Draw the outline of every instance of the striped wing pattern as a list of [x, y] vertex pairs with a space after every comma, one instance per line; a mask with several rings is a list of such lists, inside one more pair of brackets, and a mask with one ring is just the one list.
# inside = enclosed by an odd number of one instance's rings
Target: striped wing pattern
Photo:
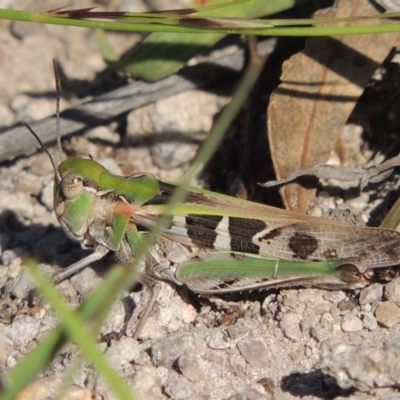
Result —
[[[298, 214], [234, 198], [203, 191], [188, 192], [186, 200], [178, 209], [176, 215], [172, 216], [168, 225], [161, 233], [168, 238], [190, 247], [254, 254], [271, 258], [289, 260], [312, 260], [316, 261], [341, 259], [353, 257], [365, 257], [368, 268], [377, 268], [400, 264], [400, 233], [391, 230], [356, 226]], [[165, 203], [173, 187], [166, 184], [167, 190], [162, 192], [162, 201], [155, 199], [151, 203], [144, 205], [139, 213], [135, 213], [132, 217], [134, 223], [147, 229], [151, 229], [157, 220]], [[186, 212], [179, 212], [180, 208]]]

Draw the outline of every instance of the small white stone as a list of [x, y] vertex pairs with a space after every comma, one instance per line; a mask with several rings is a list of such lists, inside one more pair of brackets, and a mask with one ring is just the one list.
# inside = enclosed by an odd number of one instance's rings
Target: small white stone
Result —
[[373, 283], [362, 290], [360, 294], [359, 301], [360, 305], [371, 304], [379, 301], [382, 299], [383, 289], [382, 285], [378, 283]]
[[342, 324], [342, 330], [345, 332], [352, 332], [359, 331], [363, 329], [363, 322], [356, 316], [352, 314], [347, 314], [343, 317]]
[[114, 367], [121, 371], [125, 371], [129, 374], [133, 373], [131, 365], [132, 362], [139, 358], [140, 354], [140, 347], [137, 341], [129, 337], [124, 336], [118, 341], [112, 344], [106, 353], [108, 358]]
[[301, 340], [302, 333], [300, 329], [300, 323], [302, 318], [300, 314], [294, 313], [292, 313], [288, 312], [290, 313], [285, 314], [282, 319], [280, 323], [280, 324], [282, 331], [286, 337], [295, 342], [297, 342]]
[[180, 370], [185, 378], [192, 382], [200, 381], [205, 379], [205, 375], [207, 368], [207, 364], [199, 357], [194, 357], [187, 355], [182, 355], [178, 360], [178, 365]]
[[247, 338], [249, 339], [244, 339], [237, 343], [237, 346], [241, 354], [252, 368], [256, 369], [265, 367], [269, 364], [270, 360], [270, 352], [262, 338]]
[[400, 278], [396, 278], [387, 284], [385, 288], [385, 298], [391, 302], [396, 304], [400, 307]]
[[376, 319], [373, 315], [372, 313], [365, 313], [363, 317], [363, 322], [364, 328], [369, 330], [370, 331], [376, 330], [378, 328], [378, 324]]
[[220, 349], [218, 350], [226, 349], [231, 347], [231, 343], [227, 335], [222, 331], [221, 330], [217, 330], [217, 331], [210, 335], [207, 339], [207, 344], [209, 348], [214, 349]]

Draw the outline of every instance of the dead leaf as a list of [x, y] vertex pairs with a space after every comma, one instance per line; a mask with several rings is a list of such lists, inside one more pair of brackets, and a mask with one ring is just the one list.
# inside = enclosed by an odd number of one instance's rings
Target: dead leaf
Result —
[[[373, 73], [386, 57], [396, 41], [398, 33], [349, 36], [326, 38], [309, 38], [304, 51], [295, 55], [284, 63], [280, 86], [276, 89], [271, 98], [268, 110], [268, 135], [275, 172], [278, 180], [284, 179], [299, 170], [313, 165], [326, 163], [341, 130], [354, 107], [356, 102]], [[369, 16], [376, 15], [377, 11], [368, 0], [351, 1], [340, 0], [337, 7], [321, 11], [315, 16], [321, 18], [357, 16]], [[280, 190], [286, 208], [295, 211], [303, 213], [308, 209], [310, 202], [314, 199], [315, 191], [306, 189], [296, 184], [289, 184]], [[364, 19], [363, 24], [376, 24], [380, 21]]]

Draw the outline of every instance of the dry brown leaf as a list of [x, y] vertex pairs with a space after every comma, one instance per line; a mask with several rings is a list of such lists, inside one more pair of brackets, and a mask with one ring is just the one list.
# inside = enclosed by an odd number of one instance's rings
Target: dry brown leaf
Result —
[[[284, 179], [299, 170], [318, 164], [326, 163], [344, 124], [348, 118], [364, 88], [372, 75], [388, 54], [398, 37], [397, 33], [349, 36], [326, 38], [310, 38], [307, 42], [304, 50], [291, 58], [283, 64], [282, 83], [272, 94], [268, 110], [268, 135], [275, 172], [278, 180]], [[368, 0], [340, 0], [337, 7], [318, 12], [316, 17], [321, 18], [376, 15], [377, 11]], [[280, 190], [286, 208], [295, 211], [303, 213], [308, 209], [310, 202], [314, 199], [315, 191], [306, 189], [297, 184], [289, 184]], [[376, 24], [380, 21], [365, 19], [362, 24]]]

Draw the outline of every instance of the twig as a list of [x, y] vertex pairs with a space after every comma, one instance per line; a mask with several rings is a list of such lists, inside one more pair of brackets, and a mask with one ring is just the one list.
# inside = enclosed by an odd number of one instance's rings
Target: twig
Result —
[[[184, 68], [178, 73], [156, 82], [150, 83], [139, 81], [132, 84], [107, 93], [79, 106], [67, 109], [60, 114], [62, 130], [61, 135], [65, 136], [79, 132], [89, 126], [102, 124], [122, 114], [154, 102], [194, 88], [198, 88], [217, 81], [235, 78], [242, 67], [244, 62], [244, 52], [242, 48], [234, 52], [213, 52], [205, 61], [193, 66]], [[37, 147], [37, 143], [33, 136], [28, 134], [25, 127], [19, 125], [0, 134], [0, 161], [10, 160], [20, 155], [27, 154], [32, 154]], [[29, 124], [45, 144], [56, 141], [56, 128], [55, 115]], [[269, 54], [273, 49], [275, 41], [270, 39], [259, 44], [259, 52], [261, 56]]]

